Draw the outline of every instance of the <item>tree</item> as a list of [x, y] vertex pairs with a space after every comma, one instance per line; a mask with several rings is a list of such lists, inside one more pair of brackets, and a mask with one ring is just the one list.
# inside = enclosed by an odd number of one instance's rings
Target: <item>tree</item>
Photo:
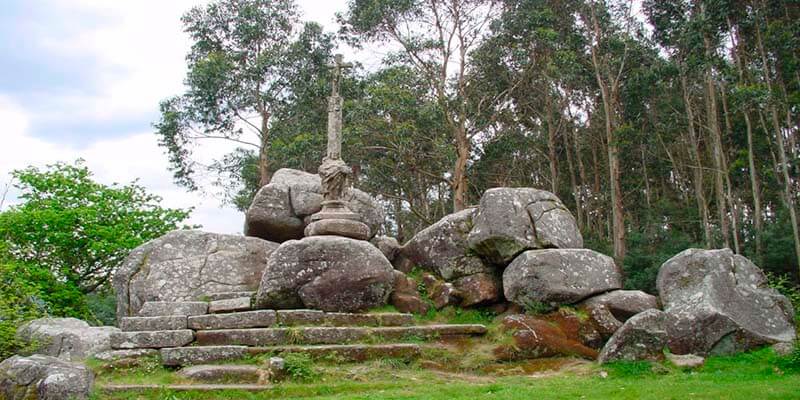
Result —
[[[253, 161], [257, 161], [257, 188], [268, 183], [273, 169], [269, 161], [271, 130], [277, 117], [286, 117], [285, 109], [298, 100], [311, 98], [305, 91], [327, 73], [325, 65], [330, 56], [332, 37], [324, 33], [317, 23], [300, 24], [297, 8], [293, 0], [218, 0], [207, 5], [193, 8], [183, 16], [184, 28], [194, 43], [187, 57], [188, 69], [185, 94], [164, 100], [160, 105], [161, 119], [154, 125], [160, 138], [160, 145], [167, 149], [176, 182], [192, 190], [197, 189], [196, 175], [208, 169], [220, 176], [220, 184], [226, 188], [229, 199], [239, 195], [225, 179], [235, 178], [235, 182], [245, 185], [253, 174], [243, 175], [237, 174]], [[193, 159], [192, 151], [198, 143], [209, 140], [226, 140], [237, 144], [240, 148], [210, 165], [202, 165]], [[299, 114], [301, 118], [309, 114]]]
[[[100, 184], [92, 180], [92, 174], [80, 161], [73, 165], [60, 163], [49, 166], [43, 170], [33, 167], [14, 171], [15, 187], [21, 191], [20, 199], [24, 202], [0, 214], [0, 238], [5, 244], [7, 255], [33, 275], [45, 270], [57, 281], [70, 285], [83, 294], [91, 293], [106, 285], [113, 270], [133, 248], [177, 228], [189, 216], [190, 210], [164, 208], [160, 206], [161, 198], [146, 192], [144, 188], [134, 183], [125, 186]], [[33, 280], [44, 282], [44, 277]]]
[[470, 53], [479, 45], [486, 29], [495, 16], [497, 8], [495, 0], [405, 0], [400, 2], [391, 0], [350, 0], [346, 15], [340, 18], [345, 32], [350, 34], [359, 41], [392, 42], [400, 46], [400, 58], [414, 67], [425, 80], [430, 94], [442, 109], [445, 122], [452, 136], [456, 157], [450, 179], [453, 207], [456, 211], [463, 209], [467, 203], [468, 184], [467, 169], [471, 154], [473, 138], [481, 131], [481, 126], [473, 126], [472, 113], [467, 100], [468, 84], [467, 76]]

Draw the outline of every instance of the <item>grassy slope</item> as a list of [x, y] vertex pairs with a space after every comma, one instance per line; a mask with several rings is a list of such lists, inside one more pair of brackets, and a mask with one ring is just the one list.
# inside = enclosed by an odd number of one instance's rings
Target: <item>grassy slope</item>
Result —
[[[258, 394], [231, 391], [220, 393], [171, 393], [167, 391], [157, 391], [144, 394], [128, 393], [111, 396], [99, 393], [94, 397], [98, 399], [265, 399], [276, 398], [297, 399], [301, 398], [322, 399], [493, 399], [694, 399], [800, 399], [800, 370], [797, 365], [791, 368], [767, 349], [757, 352], [730, 357], [711, 357], [703, 368], [692, 372], [683, 371], [660, 364], [640, 363], [625, 363], [602, 366], [584, 363], [559, 374], [550, 373], [543, 377], [518, 376], [498, 377], [485, 374], [461, 374], [424, 369], [419, 363], [406, 364], [395, 362], [378, 361], [367, 365], [320, 364], [321, 378], [306, 383], [286, 381]], [[143, 382], [167, 383], [166, 371], [149, 371], [136, 379], [137, 372], [121, 372], [99, 377], [99, 383]], [[601, 370], [609, 373], [607, 378], [600, 377]], [[151, 373], [154, 380], [145, 379]]]

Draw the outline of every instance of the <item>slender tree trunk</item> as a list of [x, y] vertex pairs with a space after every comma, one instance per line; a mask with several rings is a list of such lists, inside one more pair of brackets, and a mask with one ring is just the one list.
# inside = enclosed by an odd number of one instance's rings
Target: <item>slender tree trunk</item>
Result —
[[466, 208], [467, 179], [466, 174], [467, 164], [470, 152], [470, 147], [469, 138], [467, 137], [466, 128], [463, 121], [458, 121], [456, 127], [455, 133], [457, 156], [454, 168], [453, 183], [453, 199], [454, 211], [460, 211]]
[[[798, 221], [797, 213], [794, 206], [794, 201], [792, 191], [792, 181], [789, 174], [783, 135], [781, 129], [777, 110], [773, 102], [769, 102], [769, 107], [778, 149], [778, 155], [780, 172], [783, 178], [785, 202], [790, 214], [790, 219], [794, 236], [795, 254], [797, 258], [798, 265], [800, 266], [800, 228]], [[755, 30], [758, 49], [762, 60], [764, 71], [764, 79], [767, 84], [770, 94], [774, 94], [772, 84], [772, 80], [769, 69], [769, 64], [763, 44], [760, 29], [757, 25]]]
[[558, 195], [557, 189], [558, 187], [558, 169], [556, 149], [556, 128], [553, 113], [553, 107], [548, 97], [545, 107], [546, 107], [545, 114], [548, 136], [548, 152], [551, 186], [551, 192], [556, 195]]
[[580, 189], [577, 181], [575, 167], [572, 154], [569, 143], [569, 135], [563, 135], [565, 151], [566, 155], [572, 192], [576, 206], [575, 213], [579, 230], [583, 230], [583, 215], [580, 192]]
[[[737, 203], [734, 199], [727, 158], [723, 151], [722, 156], [723, 167], [725, 165], [725, 172], [724, 174], [726, 190], [726, 198], [731, 211], [731, 225], [733, 236], [734, 250], [736, 254], [741, 254], [741, 248], [739, 239], [738, 222], [738, 210]], [[726, 91], [724, 83], [720, 83], [720, 87], [721, 99], [723, 108], [723, 112], [726, 130], [726, 135], [731, 136], [733, 130], [729, 112]]]
[[705, 191], [703, 183], [703, 170], [701, 154], [697, 135], [694, 124], [694, 114], [690, 96], [688, 90], [688, 83], [686, 77], [682, 70], [681, 75], [681, 82], [688, 123], [689, 139], [691, 148], [690, 153], [695, 164], [692, 169], [693, 173], [693, 180], [698, 207], [702, 220], [704, 236], [707, 248], [712, 248], [713, 246], [710, 226], [708, 205], [705, 196]]
[[269, 124], [270, 114], [265, 111], [261, 111], [261, 123], [260, 142], [258, 163], [259, 179], [259, 186], [265, 186], [271, 181], [271, 175], [269, 169], [269, 161], [268, 157], [269, 145]]
[[[752, 217], [755, 233], [755, 246], [756, 258], [760, 266], [763, 256], [763, 215], [761, 203], [761, 198], [758, 175], [755, 159], [753, 124], [751, 119], [750, 112], [745, 105], [742, 110], [746, 128], [749, 175], [751, 187], [753, 206], [753, 213]], [[741, 84], [747, 84], [747, 79], [744, 69], [744, 45], [739, 34], [739, 27], [732, 24], [729, 17], [728, 20], [729, 31], [732, 31], [733, 45], [731, 51], [733, 55]]]
[[[714, 172], [715, 192], [717, 209], [724, 246], [730, 249], [730, 242], [729, 225], [725, 198], [724, 181], [723, 175], [726, 171], [723, 161], [721, 134], [718, 117], [718, 110], [716, 94], [716, 87], [713, 76], [711, 64], [707, 64], [705, 71], [706, 97], [706, 114], [712, 146], [712, 157], [714, 164]], [[703, 36], [707, 59], [711, 59], [712, 52], [710, 40], [707, 36]]]

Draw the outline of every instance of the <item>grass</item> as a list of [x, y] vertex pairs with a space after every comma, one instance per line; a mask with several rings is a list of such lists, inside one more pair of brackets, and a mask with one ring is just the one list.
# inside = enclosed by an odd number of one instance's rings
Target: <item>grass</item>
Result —
[[[730, 357], [710, 357], [704, 366], [696, 370], [682, 370], [664, 363], [632, 362], [602, 365], [569, 359], [556, 359], [489, 365], [484, 357], [469, 358], [480, 350], [472, 349], [454, 358], [453, 352], [430, 351], [425, 353], [422, 359], [414, 362], [398, 359], [385, 359], [356, 364], [320, 360], [312, 365], [301, 359], [303, 372], [297, 378], [278, 383], [259, 393], [224, 391], [211, 393], [158, 390], [145, 393], [126, 392], [111, 395], [97, 392], [93, 399], [150, 399], [155, 400], [200, 399], [378, 399], [461, 399], [468, 400], [493, 399], [634, 399], [800, 399], [800, 372], [796, 364], [787, 364], [792, 358], [776, 356], [770, 348]], [[145, 383], [160, 385], [182, 383], [169, 369], [147, 367], [145, 371], [135, 370], [106, 371], [98, 374], [98, 384]], [[306, 375], [305, 368], [313, 368], [312, 376]]]

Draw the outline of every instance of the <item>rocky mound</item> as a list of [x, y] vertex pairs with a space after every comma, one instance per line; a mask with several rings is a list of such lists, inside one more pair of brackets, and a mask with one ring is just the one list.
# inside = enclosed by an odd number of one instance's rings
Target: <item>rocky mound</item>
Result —
[[177, 230], [151, 241], [135, 249], [116, 270], [113, 281], [117, 296], [117, 317], [136, 316], [143, 304], [150, 301], [191, 301], [213, 296], [218, 293], [253, 291], [257, 289], [271, 253], [277, 248], [278, 244], [251, 237], [210, 233], [193, 230]]

